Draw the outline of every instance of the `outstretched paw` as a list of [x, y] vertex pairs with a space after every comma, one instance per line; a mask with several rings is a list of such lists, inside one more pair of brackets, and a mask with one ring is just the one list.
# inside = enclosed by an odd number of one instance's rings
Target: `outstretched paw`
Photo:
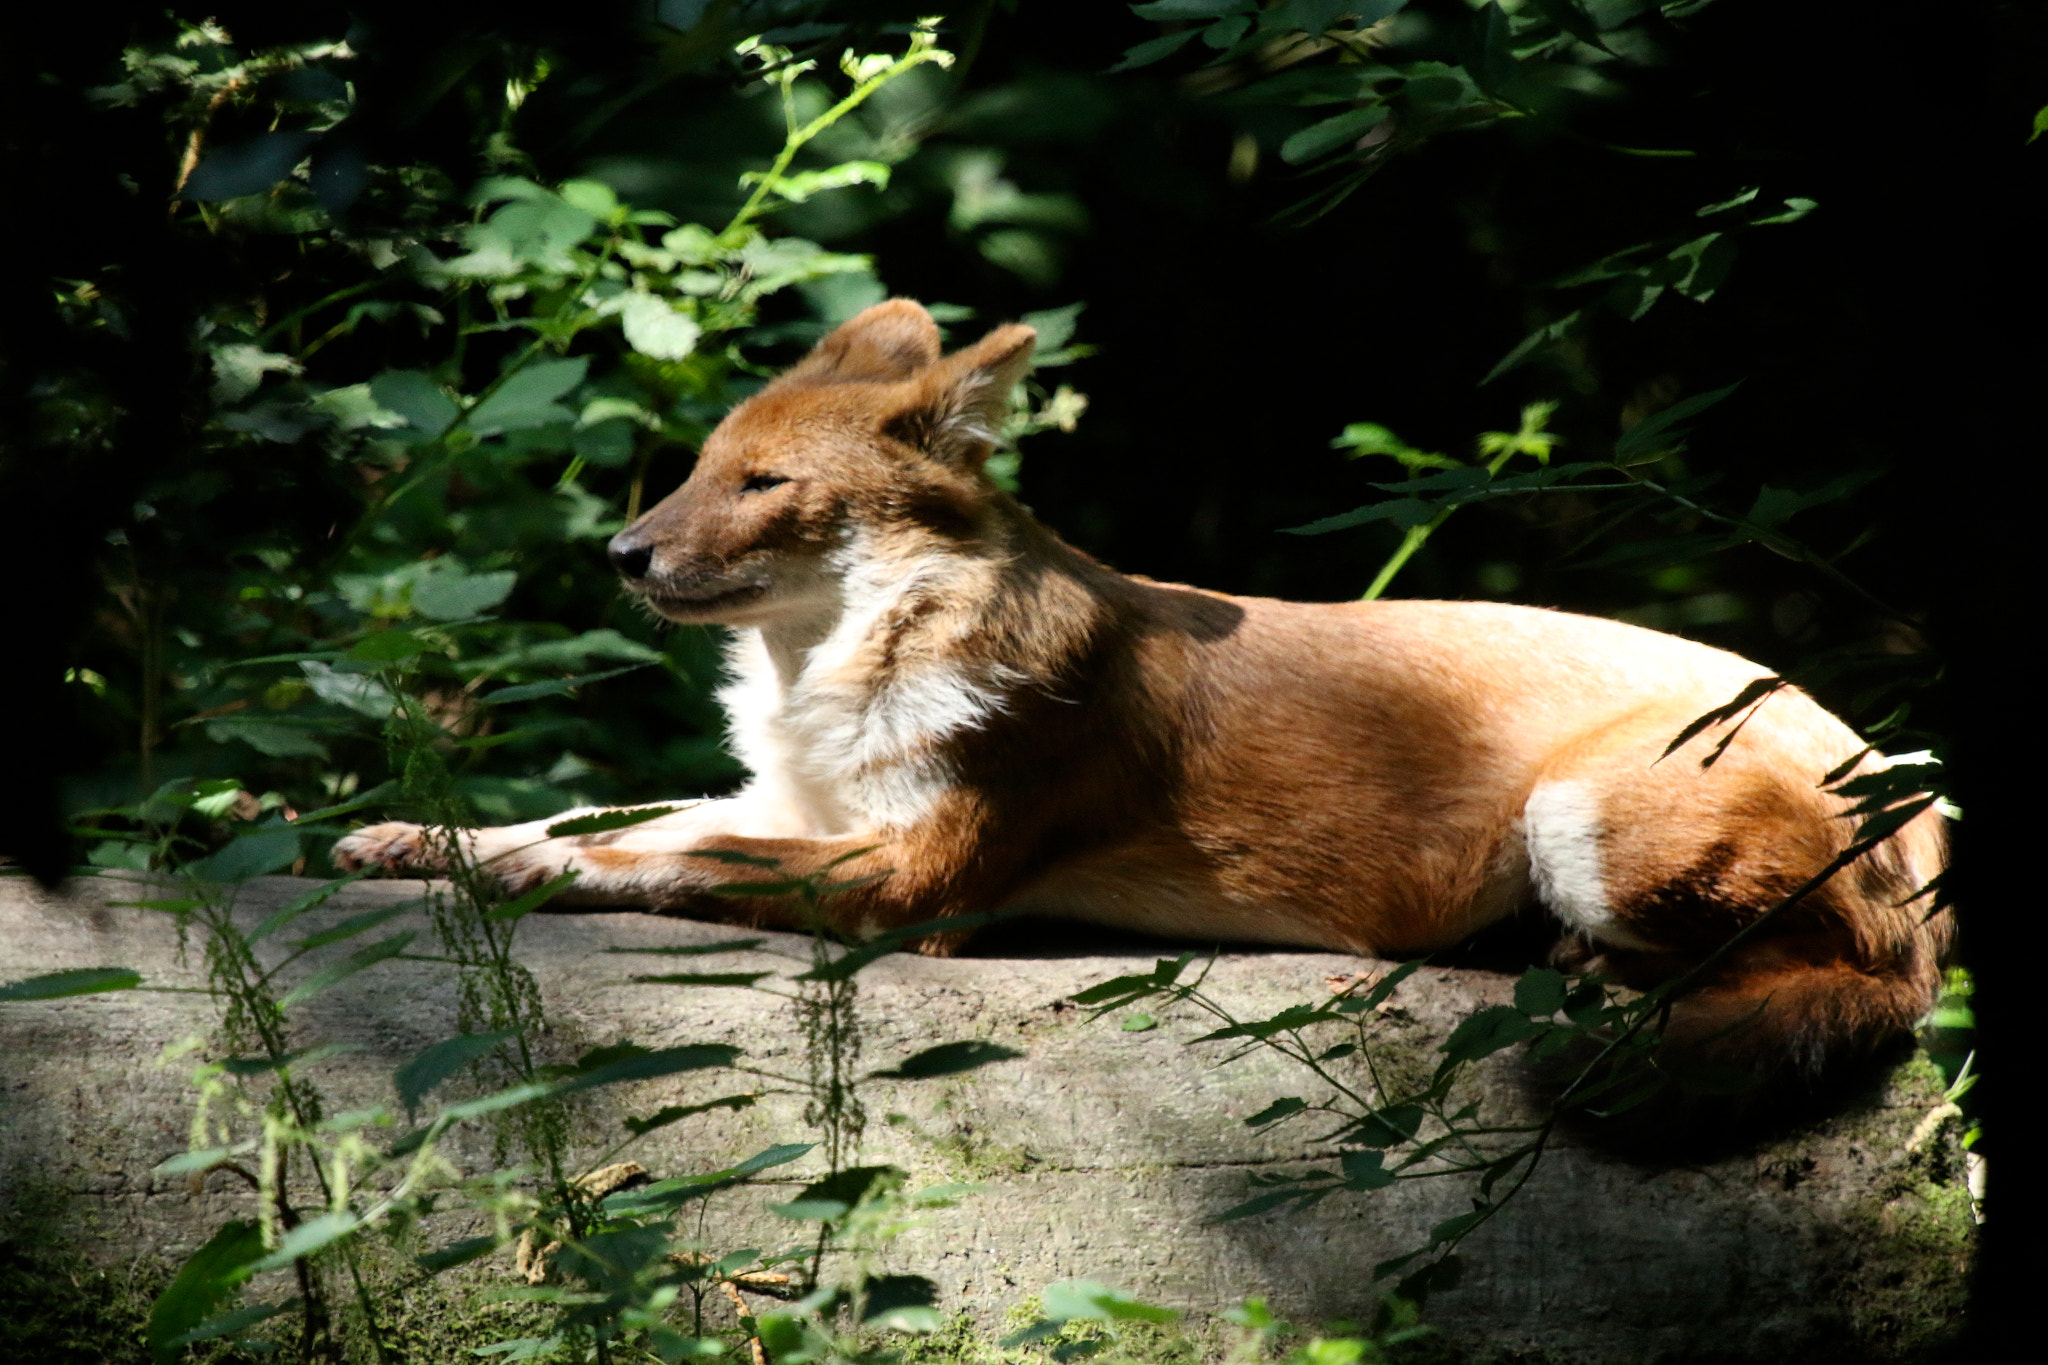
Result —
[[342, 871], [378, 869], [391, 873], [429, 875], [441, 870], [442, 856], [427, 841], [426, 827], [404, 822], [388, 822], [356, 830], [336, 842], [329, 858]]

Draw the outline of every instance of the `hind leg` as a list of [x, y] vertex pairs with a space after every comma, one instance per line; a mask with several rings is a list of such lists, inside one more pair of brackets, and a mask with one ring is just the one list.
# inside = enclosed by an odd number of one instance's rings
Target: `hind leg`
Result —
[[[1854, 737], [1801, 695], [1772, 700], [1705, 765], [1726, 732], [1712, 729], [1666, 759], [1659, 755], [1688, 717], [1652, 714], [1592, 737], [1550, 766], [1525, 803], [1524, 831], [1537, 895], [1585, 943], [1577, 964], [1643, 989], [1688, 972], [1823, 871], [1854, 837], [1844, 801], [1821, 790], [1822, 777], [1854, 751]], [[1768, 928], [1715, 965], [1675, 1007], [1667, 1036], [1763, 1071], [1788, 1063], [1810, 1072], [1835, 1046], [1876, 1042], [1910, 1025], [1932, 994], [1939, 943], [1907, 899], [1939, 862], [1939, 831], [1918, 821], [1887, 846], [1842, 870], [1773, 916]]]

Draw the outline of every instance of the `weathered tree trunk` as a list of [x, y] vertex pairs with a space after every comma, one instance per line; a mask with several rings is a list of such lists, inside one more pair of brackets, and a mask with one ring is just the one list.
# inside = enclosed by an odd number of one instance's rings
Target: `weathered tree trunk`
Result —
[[[1219, 1045], [1186, 1046], [1213, 1021], [1166, 1012], [1155, 1029], [1129, 1032], [1070, 1003], [1071, 993], [1114, 974], [1149, 969], [1153, 957], [1049, 954], [1030, 958], [883, 958], [860, 975], [863, 1074], [942, 1041], [986, 1038], [1027, 1055], [954, 1078], [868, 1082], [862, 1160], [899, 1163], [924, 1183], [972, 1179], [982, 1188], [909, 1233], [889, 1253], [890, 1269], [932, 1276], [950, 1307], [990, 1326], [1051, 1280], [1084, 1276], [1175, 1307], [1212, 1313], [1255, 1293], [1303, 1325], [1370, 1313], [1373, 1263], [1419, 1246], [1435, 1223], [1471, 1207], [1462, 1178], [1435, 1179], [1216, 1226], [1210, 1219], [1246, 1197], [1252, 1172], [1301, 1170], [1314, 1152], [1312, 1126], [1254, 1133], [1242, 1120], [1307, 1080], [1264, 1053], [1221, 1067]], [[1932, 1067], [1916, 1059], [1825, 1122], [1711, 1165], [1662, 1166], [1622, 1160], [1564, 1136], [1511, 1207], [1467, 1243], [1465, 1283], [1431, 1301], [1429, 1319], [1471, 1359], [1667, 1360], [1918, 1359], [1955, 1327], [1973, 1224], [1949, 1127]], [[102, 1261], [184, 1257], [226, 1219], [249, 1214], [248, 1186], [218, 1171], [200, 1189], [151, 1169], [185, 1149], [194, 1104], [189, 1059], [163, 1064], [165, 1046], [213, 1032], [217, 1006], [207, 994], [128, 992], [0, 1008], [0, 1214]], [[729, 929], [641, 914], [539, 915], [522, 922], [520, 956], [539, 981], [556, 1061], [598, 1044], [731, 1042], [763, 1068], [802, 1075], [805, 1043], [785, 1002], [751, 990], [631, 984], [635, 973], [804, 970], [807, 942], [770, 934], [760, 950], [678, 960], [612, 952], [731, 939]], [[72, 967], [132, 966], [153, 986], [204, 986], [199, 942], [183, 945], [170, 915], [106, 903], [136, 897], [132, 887], [90, 882], [51, 898], [13, 878], [0, 884], [0, 982]], [[357, 1044], [314, 1073], [332, 1108], [392, 1102], [391, 1071], [420, 1048], [458, 1032], [452, 969], [396, 960], [355, 975], [298, 1010], [295, 1041]], [[748, 1111], [710, 1113], [657, 1131], [628, 1152], [658, 1178], [717, 1169], [775, 1142], [809, 1141], [798, 1099], [770, 1095]], [[1423, 1072], [1458, 1018], [1509, 997], [1511, 980], [1483, 972], [1423, 969], [1382, 1016], [1385, 1066]], [[1359, 959], [1295, 953], [1236, 953], [1216, 959], [1206, 989], [1248, 1018], [1327, 994], [1326, 978], [1361, 969]], [[577, 1151], [593, 1158], [623, 1138], [621, 1117], [764, 1085], [757, 1077], [701, 1073], [594, 1092], [578, 1116]], [[778, 1246], [798, 1238], [761, 1208], [760, 1192], [736, 1192], [711, 1203], [712, 1234], [722, 1246]], [[420, 896], [418, 883], [367, 883], [347, 890], [281, 938]], [[1504, 1119], [1530, 1112], [1513, 1054], [1482, 1067], [1473, 1095]], [[312, 884], [268, 877], [244, 887], [237, 913], [250, 923]], [[479, 1134], [452, 1149], [467, 1171], [489, 1169], [492, 1142]], [[412, 910], [378, 932], [413, 926], [431, 953], [432, 927]]]

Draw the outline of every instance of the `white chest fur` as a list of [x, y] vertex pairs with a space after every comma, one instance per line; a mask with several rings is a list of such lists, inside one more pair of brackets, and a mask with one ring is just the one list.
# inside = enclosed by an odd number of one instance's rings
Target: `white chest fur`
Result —
[[1024, 680], [1015, 671], [977, 657], [972, 623], [933, 605], [966, 586], [949, 582], [963, 566], [943, 554], [891, 561], [860, 557], [847, 550], [830, 607], [804, 619], [736, 631], [728, 652], [729, 683], [718, 694], [727, 711], [733, 749], [755, 775], [747, 795], [780, 807], [816, 838], [909, 827], [925, 819], [955, 777], [947, 741], [1005, 711], [1007, 693]]

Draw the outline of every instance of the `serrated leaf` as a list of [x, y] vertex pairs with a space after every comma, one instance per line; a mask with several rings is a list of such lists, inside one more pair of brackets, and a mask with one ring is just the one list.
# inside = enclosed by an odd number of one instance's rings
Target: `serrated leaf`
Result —
[[0, 1001], [38, 1001], [132, 989], [140, 985], [143, 979], [139, 973], [126, 968], [84, 968], [49, 973], [0, 986]]
[[1689, 433], [1675, 429], [1678, 423], [1688, 420], [1735, 393], [1743, 380], [1729, 386], [1685, 399], [1645, 418], [1632, 427], [1617, 441], [1614, 449], [1617, 462], [1630, 463], [1632, 458], [1667, 449], [1681, 441]]
[[1298, 131], [1284, 141], [1280, 150], [1282, 160], [1292, 165], [1310, 161], [1358, 140], [1388, 117], [1390, 112], [1385, 105], [1375, 104], [1365, 108], [1352, 110], [1320, 121]]
[[556, 401], [583, 381], [588, 369], [589, 357], [534, 360], [508, 376], [501, 385], [470, 412], [469, 425], [479, 436], [575, 421], [577, 414]]
[[504, 570], [474, 574], [451, 572], [426, 573], [412, 587], [411, 605], [422, 615], [438, 621], [468, 620], [500, 605], [511, 593], [516, 583], [516, 571]]
[[256, 1223], [233, 1220], [223, 1226], [183, 1264], [174, 1280], [153, 1303], [144, 1336], [156, 1365], [171, 1365], [185, 1354], [176, 1340], [206, 1321], [212, 1312], [246, 1276], [242, 1269], [263, 1255], [263, 1239]]
[[569, 678], [508, 686], [485, 694], [479, 699], [487, 703], [498, 704], [531, 700], [569, 693], [585, 685], [625, 674], [647, 666], [647, 664], [635, 664]]
[[1136, 1321], [1163, 1323], [1177, 1321], [1181, 1315], [1175, 1310], [1146, 1303], [1124, 1292], [1091, 1280], [1071, 1279], [1050, 1284], [1041, 1292], [1041, 1310], [1047, 1317], [1065, 1320]]
[[285, 1232], [273, 1251], [238, 1271], [243, 1279], [270, 1270], [281, 1269], [306, 1256], [310, 1256], [348, 1236], [359, 1226], [359, 1220], [353, 1212], [342, 1211], [325, 1213], [305, 1221]]
[[353, 661], [376, 664], [388, 664], [412, 658], [429, 649], [428, 644], [410, 631], [388, 629], [373, 633], [359, 642], [348, 651], [347, 657]]
[[1515, 1006], [1532, 1017], [1548, 1018], [1563, 1009], [1566, 997], [1566, 983], [1562, 974], [1553, 969], [1545, 967], [1534, 967], [1527, 970], [1518, 981], [1515, 988]]
[[368, 876], [370, 872], [363, 870], [332, 880], [303, 894], [282, 906], [244, 936], [244, 943], [253, 944], [279, 931], [301, 915], [322, 904], [343, 889]]
[[703, 330], [694, 317], [653, 294], [633, 293], [624, 297], [618, 305], [624, 336], [635, 351], [658, 360], [679, 361], [693, 355]]
[[358, 951], [342, 961], [315, 972], [285, 994], [278, 1002], [280, 1008], [287, 1009], [374, 965], [402, 952], [416, 936], [416, 931], [407, 930]]
[[639, 825], [662, 817], [679, 809], [674, 805], [657, 805], [604, 811], [559, 821], [547, 826], [546, 832], [549, 838], [569, 837], [607, 832]]
[[460, 410], [452, 398], [427, 374], [412, 370], [387, 370], [369, 380], [369, 392], [379, 409], [397, 414], [413, 429], [430, 439], [447, 430], [460, 414]]
[[427, 1095], [456, 1074], [518, 1036], [517, 1030], [499, 1030], [487, 1032], [457, 1035], [429, 1046], [400, 1066], [393, 1074], [393, 1081], [401, 1105], [410, 1116]]
[[213, 854], [187, 865], [182, 871], [187, 875], [201, 881], [218, 884], [233, 884], [288, 868], [301, 855], [301, 835], [290, 829], [262, 829], [242, 835]]
[[578, 872], [571, 868], [546, 882], [531, 888], [509, 901], [483, 911], [482, 919], [497, 922], [515, 920], [539, 909], [578, 879]]
[[345, 919], [300, 941], [296, 946], [302, 950], [320, 947], [355, 936], [409, 911], [422, 908], [424, 901], [412, 901], [372, 910]]
[[1431, 503], [1416, 499], [1395, 499], [1369, 505], [1299, 526], [1281, 528], [1283, 533], [1297, 535], [1318, 535], [1351, 528], [1377, 521], [1387, 521], [1405, 530], [1424, 524], [1433, 518], [1440, 509]]
[[287, 178], [311, 149], [319, 134], [301, 130], [279, 130], [260, 133], [251, 139], [211, 149], [187, 177], [176, 197], [188, 202], [225, 200], [263, 193]]
[[1178, 51], [1197, 36], [1198, 30], [1190, 29], [1143, 41], [1128, 48], [1116, 64], [1107, 69], [1107, 75], [1130, 70], [1158, 62]]
[[565, 1095], [603, 1086], [657, 1078], [691, 1071], [731, 1066], [741, 1054], [741, 1049], [725, 1044], [696, 1044], [649, 1051], [643, 1050], [578, 1071], [555, 1085], [554, 1094]]

